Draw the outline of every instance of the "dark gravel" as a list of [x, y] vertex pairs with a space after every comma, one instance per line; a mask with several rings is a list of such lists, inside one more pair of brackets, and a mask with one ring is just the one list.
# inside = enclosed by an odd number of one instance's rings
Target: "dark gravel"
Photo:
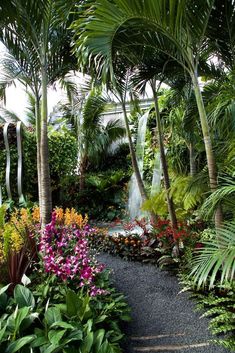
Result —
[[105, 264], [109, 268], [113, 270], [112, 279], [116, 288], [125, 295], [132, 311], [132, 321], [124, 326], [124, 330], [127, 336], [127, 339], [123, 347], [125, 353], [143, 352], [147, 352], [151, 353], [155, 352], [174, 353], [182, 352], [189, 353], [225, 353], [229, 351], [216, 345], [208, 345], [208, 341], [214, 338], [210, 333], [208, 329], [208, 320], [205, 318], [200, 318], [201, 313], [195, 312], [195, 303], [189, 299], [189, 295], [186, 293], [179, 294], [180, 289], [176, 277], [167, 272], [153, 266], [134, 262], [128, 262], [120, 258], [105, 254], [99, 255], [99, 261]]

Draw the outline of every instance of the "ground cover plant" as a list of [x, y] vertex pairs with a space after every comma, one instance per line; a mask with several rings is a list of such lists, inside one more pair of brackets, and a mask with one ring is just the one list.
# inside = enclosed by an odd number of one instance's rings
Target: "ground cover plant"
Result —
[[[0, 302], [0, 347], [2, 352], [84, 352], [122, 352], [119, 344], [123, 336], [120, 326], [120, 322], [129, 320], [129, 310], [123, 296], [115, 291], [110, 285], [109, 274], [102, 265], [97, 262], [88, 245], [88, 236], [99, 231], [89, 226], [87, 216], [83, 217], [73, 209], [55, 209], [52, 215], [52, 219], [42, 233], [39, 227], [39, 210], [37, 206], [31, 211], [27, 209], [16, 210], [7, 220], [3, 210], [1, 210], [3, 229], [0, 236], [1, 242], [1, 274], [5, 274], [1, 277]], [[28, 242], [29, 238], [34, 245], [33, 251]], [[12, 266], [12, 263], [16, 256], [19, 261]]]

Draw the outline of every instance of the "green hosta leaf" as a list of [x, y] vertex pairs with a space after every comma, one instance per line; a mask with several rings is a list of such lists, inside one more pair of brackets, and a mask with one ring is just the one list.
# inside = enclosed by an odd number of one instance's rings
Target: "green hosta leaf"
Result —
[[8, 301], [8, 297], [6, 293], [2, 293], [0, 296], [0, 311], [4, 312], [6, 308]]
[[53, 345], [53, 344], [47, 347], [47, 348], [43, 350], [43, 353], [54, 353], [61, 352], [63, 347], [64, 346]]
[[75, 330], [71, 331], [71, 332], [64, 341], [65, 345], [66, 344], [72, 341], [76, 341], [80, 340], [79, 341], [83, 339], [83, 331], [79, 330]]
[[88, 332], [87, 336], [84, 339], [82, 343], [81, 350], [82, 353], [89, 353], [91, 350], [92, 344], [93, 346], [94, 338], [94, 333], [92, 332]]
[[51, 328], [58, 327], [68, 329], [72, 329], [76, 328], [72, 325], [66, 322], [62, 321], [56, 321], [58, 322], [54, 322], [51, 326]]
[[[24, 307], [20, 309], [16, 309], [16, 311], [11, 315], [11, 319], [12, 319], [11, 323], [14, 324], [14, 332], [17, 333], [19, 332], [20, 326], [24, 319], [28, 316], [30, 309], [29, 307]], [[13, 321], [14, 319], [14, 323]]]
[[76, 316], [78, 314], [78, 310], [81, 309], [83, 303], [82, 301], [74, 291], [70, 290], [68, 290], [66, 297], [67, 312], [70, 317]]
[[9, 287], [11, 284], [11, 283], [5, 286], [0, 289], [0, 295], [1, 295], [6, 292]]
[[18, 284], [15, 288], [14, 291], [14, 298], [19, 307], [19, 308], [28, 307], [34, 308], [35, 306], [35, 300], [31, 291], [27, 288], [23, 286]]
[[99, 318], [94, 319], [94, 322], [95, 324], [103, 322], [108, 316], [106, 315], [102, 315], [98, 317]]
[[95, 332], [94, 340], [94, 344], [95, 350], [97, 352], [99, 352], [99, 350], [105, 336], [105, 330], [103, 329], [101, 329]]
[[23, 347], [33, 341], [36, 336], [34, 335], [30, 335], [32, 336], [27, 336], [20, 338], [17, 340], [9, 344], [5, 352], [6, 353], [13, 353], [18, 351]]
[[6, 331], [7, 325], [5, 325], [0, 331], [0, 342], [2, 342], [5, 332]]
[[99, 350], [99, 353], [109, 353], [110, 352], [109, 345], [108, 341], [106, 340], [105, 340]]
[[59, 344], [60, 341], [64, 335], [66, 331], [65, 329], [63, 330], [58, 331], [54, 330], [50, 330], [48, 334], [48, 337], [51, 344], [55, 345], [55, 346]]
[[60, 311], [57, 307], [51, 307], [50, 309], [49, 307], [45, 314], [45, 320], [49, 327], [56, 322], [62, 321], [62, 319]]
[[36, 336], [35, 340], [33, 340], [33, 343], [32, 341], [31, 346], [32, 348], [41, 347], [46, 344], [48, 343], [47, 337], [43, 336], [39, 337]]

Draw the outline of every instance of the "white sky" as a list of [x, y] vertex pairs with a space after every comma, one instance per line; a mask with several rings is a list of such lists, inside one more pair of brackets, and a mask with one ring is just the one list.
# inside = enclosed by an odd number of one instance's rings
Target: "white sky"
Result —
[[[23, 85], [18, 82], [17, 82], [15, 86], [8, 87], [6, 93], [6, 103], [5, 107], [9, 110], [11, 110], [22, 118], [26, 117], [25, 116], [25, 110], [28, 104], [27, 97], [27, 93], [26, 93]], [[59, 101], [63, 99], [63, 92], [57, 87], [56, 89], [50, 88], [48, 90], [48, 115], [52, 112], [53, 108]]]
[[[4, 107], [12, 111], [18, 115], [22, 119], [24, 119], [25, 115], [25, 110], [28, 104], [27, 97], [27, 93], [25, 92], [25, 88], [21, 83], [16, 81], [15, 85], [9, 86], [6, 90], [6, 103]], [[54, 85], [54, 87], [48, 89], [48, 113], [49, 115], [52, 111], [54, 106], [63, 98], [64, 94], [64, 92], [57, 86], [59, 85]], [[0, 41], [0, 57], [4, 56], [4, 54], [6, 50], [3, 44]]]
[[[25, 92], [25, 88], [21, 83], [16, 81], [15, 85], [10, 86], [6, 90], [6, 102], [4, 107], [13, 112], [20, 117], [21, 120], [25, 120], [26, 115], [25, 110], [28, 104], [27, 97], [27, 93]], [[61, 90], [58, 84], [48, 89], [48, 116], [52, 112], [57, 103], [65, 98], [65, 92]], [[6, 50], [3, 44], [0, 41], [0, 57], [4, 56]], [[75, 81], [79, 84], [82, 80], [82, 75], [76, 72]], [[145, 98], [153, 96], [147, 88], [147, 94]], [[0, 73], [1, 76], [1, 70]], [[1, 102], [0, 105], [1, 107]]]

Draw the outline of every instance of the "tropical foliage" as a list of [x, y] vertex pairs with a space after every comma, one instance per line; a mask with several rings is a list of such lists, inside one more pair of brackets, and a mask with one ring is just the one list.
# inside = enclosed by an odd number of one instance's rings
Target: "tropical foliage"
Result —
[[[23, 146], [24, 188], [26, 203], [32, 209], [15, 209], [11, 199], [0, 210], [0, 251], [1, 283], [12, 283], [0, 290], [0, 309], [2, 313], [0, 325], [0, 346], [3, 351], [75, 352], [78, 344], [80, 353], [91, 352], [119, 352], [120, 329], [118, 315], [125, 320], [126, 304], [108, 288], [106, 274], [89, 251], [104, 250], [128, 259], [149, 262], [178, 271], [185, 290], [190, 290], [196, 296], [200, 306], [206, 309], [205, 316], [212, 316], [211, 325], [213, 333], [224, 333], [223, 346], [234, 349], [234, 320], [235, 232], [234, 194], [235, 126], [234, 76], [235, 10], [234, 0], [101, 0], [97, 1], [13, 0], [2, 0], [0, 8], [0, 39], [7, 49], [0, 59], [0, 98], [3, 106], [0, 111], [0, 124], [10, 123], [8, 136], [11, 152], [11, 183], [16, 185], [17, 153], [14, 123], [19, 120], [31, 126], [24, 131]], [[16, 82], [23, 84], [29, 99], [28, 111], [21, 117], [4, 107], [8, 87]], [[133, 174], [145, 218], [130, 220], [126, 211], [128, 183]], [[53, 117], [48, 114], [48, 87], [56, 83], [65, 90], [67, 99], [55, 107]], [[111, 236], [109, 232], [88, 225], [86, 216], [82, 217], [77, 211], [88, 214], [92, 221], [112, 221], [124, 231]], [[6, 151], [2, 124], [0, 130], [0, 185], [5, 185]], [[143, 159], [139, 158], [138, 145], [139, 124], [147, 112], [146, 137], [142, 145]], [[121, 118], [104, 122], [111, 109]], [[84, 73], [83, 82], [74, 74], [72, 70]], [[30, 199], [39, 203], [39, 208], [29, 204]], [[58, 205], [69, 207], [65, 212], [60, 208], [51, 209]], [[150, 100], [143, 101], [143, 97], [151, 92]], [[36, 269], [41, 275], [41, 281], [33, 273]], [[6, 198], [5, 189], [1, 187], [1, 197]], [[27, 274], [32, 282], [26, 286]], [[17, 188], [11, 185], [15, 196]]]

